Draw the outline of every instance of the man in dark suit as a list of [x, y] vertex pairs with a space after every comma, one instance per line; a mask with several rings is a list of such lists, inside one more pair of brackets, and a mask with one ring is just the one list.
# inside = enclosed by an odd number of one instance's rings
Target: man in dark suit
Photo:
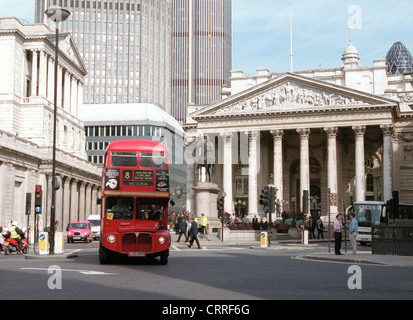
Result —
[[317, 238], [315, 236], [315, 232], [314, 234], [316, 226], [315, 222], [314, 222], [312, 217], [310, 217], [309, 220], [309, 229], [310, 239], [315, 238], [313, 239]]
[[192, 217], [190, 220], [191, 227], [190, 231], [191, 237], [188, 247], [191, 248], [192, 245], [195, 240], [198, 246], [198, 249], [201, 249], [197, 235], [198, 233], [198, 228], [197, 224]]
[[187, 222], [185, 218], [182, 218], [179, 223], [178, 230], [179, 228], [179, 236], [177, 242], [180, 242], [180, 237], [181, 239], [182, 233], [185, 237], [185, 242], [188, 242], [188, 238], [186, 230], [187, 230]]
[[318, 234], [317, 239], [320, 239], [320, 235], [323, 240], [323, 235], [324, 227], [323, 223], [321, 219], [319, 219], [317, 223], [317, 228]]

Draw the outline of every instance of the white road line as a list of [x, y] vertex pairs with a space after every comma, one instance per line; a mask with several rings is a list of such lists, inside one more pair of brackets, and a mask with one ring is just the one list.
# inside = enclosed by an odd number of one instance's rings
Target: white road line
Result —
[[[60, 269], [62, 270], [60, 271], [69, 272], [76, 272], [87, 275], [117, 275], [117, 273], [108, 273], [100, 271], [82, 270]], [[20, 270], [27, 270], [44, 271], [49, 271], [49, 268], [20, 268]]]

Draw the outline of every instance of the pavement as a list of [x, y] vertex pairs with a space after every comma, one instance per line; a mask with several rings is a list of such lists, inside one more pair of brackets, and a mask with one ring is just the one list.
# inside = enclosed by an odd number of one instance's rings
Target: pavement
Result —
[[[376, 254], [372, 254], [371, 251], [360, 251], [355, 255], [351, 254], [352, 250], [350, 246], [346, 253], [343, 247], [341, 251], [342, 255], [335, 255], [334, 250], [334, 241], [330, 242], [332, 243], [330, 252], [328, 252], [328, 248], [318, 245], [321, 243], [327, 243], [329, 240], [309, 240], [309, 244], [303, 245], [300, 240], [271, 240], [271, 243], [269, 247], [261, 247], [260, 241], [249, 241], [227, 242], [223, 242], [215, 236], [200, 236], [200, 245], [205, 249], [215, 248], [220, 246], [225, 247], [243, 247], [255, 250], [291, 250], [302, 251], [302, 254], [298, 254], [298, 258], [303, 259], [328, 262], [377, 265], [386, 266], [396, 266], [413, 267], [413, 256], [378, 255]], [[172, 244], [181, 247], [185, 245], [182, 238], [180, 243], [176, 245], [177, 236], [172, 233]], [[196, 249], [196, 244], [192, 247]]]

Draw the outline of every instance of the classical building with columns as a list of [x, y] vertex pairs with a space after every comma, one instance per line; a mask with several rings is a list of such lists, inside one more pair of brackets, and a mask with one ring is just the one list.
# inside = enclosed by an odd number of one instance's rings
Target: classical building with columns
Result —
[[[40, 221], [45, 226], [50, 224], [52, 165], [52, 157], [54, 93], [55, 45], [55, 33], [43, 24], [23, 24], [15, 18], [3, 18], [0, 24], [0, 71], [0, 108], [1, 112], [0, 123], [0, 225], [7, 225], [12, 220], [17, 220], [20, 225], [33, 225], [33, 210], [35, 185], [42, 185], [43, 193], [43, 210]], [[84, 78], [87, 72], [72, 39], [69, 34], [61, 34], [59, 42], [58, 89], [56, 159], [56, 173], [62, 178], [62, 187], [56, 192], [56, 218], [60, 223], [59, 231], [65, 230], [66, 225], [72, 220], [85, 219], [89, 215], [98, 213], [96, 201], [100, 187], [101, 170], [87, 161], [85, 149], [85, 134], [82, 120], [83, 92]], [[30, 219], [26, 215], [26, 193], [32, 194], [32, 204], [30, 208]]]
[[308, 189], [309, 197], [308, 214], [315, 209], [325, 217], [342, 212], [351, 202], [366, 200], [390, 200], [393, 189], [400, 192], [400, 201], [413, 203], [413, 101], [412, 74], [390, 74], [385, 59], [375, 60], [372, 68], [360, 67], [357, 49], [350, 43], [345, 49], [342, 57], [343, 65], [338, 69], [318, 70], [278, 74], [272, 74], [266, 69], [259, 69], [256, 76], [244, 77], [242, 71], [232, 71], [231, 86], [223, 88], [221, 101], [205, 106], [192, 106], [185, 127], [187, 136], [188, 180], [188, 207], [199, 216], [203, 209], [196, 206], [197, 185], [206, 181], [203, 172], [206, 163], [212, 164], [211, 179], [221, 191], [225, 191], [225, 210], [231, 213], [247, 214], [250, 219], [255, 215], [264, 217], [263, 207], [259, 205], [261, 190], [270, 183], [277, 187], [278, 217], [283, 210], [291, 214], [303, 208], [302, 199], [303, 191]]

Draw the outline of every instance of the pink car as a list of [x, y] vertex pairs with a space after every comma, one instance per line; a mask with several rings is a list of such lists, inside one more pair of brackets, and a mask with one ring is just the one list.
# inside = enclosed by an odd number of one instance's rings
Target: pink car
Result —
[[91, 225], [89, 221], [76, 221], [70, 223], [69, 228], [67, 234], [67, 241], [68, 243], [76, 241], [80, 241], [91, 242], [93, 238], [92, 233]]

